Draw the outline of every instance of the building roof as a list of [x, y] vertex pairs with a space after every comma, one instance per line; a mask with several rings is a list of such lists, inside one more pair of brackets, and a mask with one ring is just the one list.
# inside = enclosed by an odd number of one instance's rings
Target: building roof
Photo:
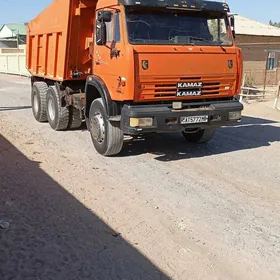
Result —
[[7, 47], [9, 46], [4, 43], [0, 41], [0, 48], [9, 48]]
[[17, 41], [13, 40], [10, 40], [0, 39], [0, 48], [15, 48], [19, 47], [17, 45]]
[[280, 37], [280, 28], [272, 26], [268, 24], [264, 24], [248, 18], [239, 15], [235, 15], [235, 26], [236, 34], [241, 35], [248, 35], [263, 36], [267, 36]]
[[26, 35], [26, 28], [25, 24], [5, 24], [0, 28], [0, 32], [4, 27], [5, 26], [15, 33], [13, 34]]

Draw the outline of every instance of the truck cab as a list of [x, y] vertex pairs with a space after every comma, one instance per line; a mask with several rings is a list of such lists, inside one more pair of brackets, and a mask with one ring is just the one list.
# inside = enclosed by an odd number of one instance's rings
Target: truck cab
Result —
[[[42, 110], [54, 130], [66, 129], [85, 119], [89, 131], [95, 148], [99, 153], [106, 156], [118, 154], [122, 150], [124, 135], [134, 136], [155, 133], [181, 132], [188, 141], [197, 143], [208, 142], [214, 136], [216, 128], [240, 122], [243, 106], [236, 98], [240, 91], [242, 75], [242, 52], [235, 44], [234, 20], [226, 3], [197, 0], [159, 0], [155, 1], [141, 0], [104, 0], [96, 1], [55, 0], [56, 7], [63, 2], [68, 1], [69, 7], [68, 21], [63, 25], [65, 30], [61, 35], [65, 40], [65, 47], [58, 48], [63, 56], [59, 64], [60, 57], [55, 62], [58, 66], [62, 64], [60, 76], [56, 67], [56, 74], [48, 78], [46, 73], [40, 74], [32, 65], [32, 38], [37, 35], [36, 27], [41, 18], [45, 18], [44, 12], [29, 28], [29, 56], [27, 65], [32, 75], [32, 91], [33, 109], [38, 104], [42, 104]], [[62, 111], [69, 111], [67, 119], [62, 126], [57, 125]], [[38, 82], [45, 83], [44, 94], [34, 87]], [[52, 58], [45, 54], [45, 64]], [[36, 110], [32, 109], [36, 119]], [[55, 121], [50, 120], [52, 114]]]

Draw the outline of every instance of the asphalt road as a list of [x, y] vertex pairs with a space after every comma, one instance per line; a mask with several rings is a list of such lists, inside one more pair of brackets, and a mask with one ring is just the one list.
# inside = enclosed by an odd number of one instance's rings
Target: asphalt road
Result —
[[[62, 132], [52, 131], [48, 124], [37, 123], [33, 118], [30, 106], [30, 94], [29, 79], [0, 75], [0, 279], [68, 280], [77, 279], [177, 279], [188, 280], [199, 279], [280, 280], [280, 111], [273, 111], [271, 101], [246, 105], [242, 122], [235, 127], [219, 129], [214, 139], [206, 145], [188, 144], [180, 134], [160, 135], [137, 141], [126, 142], [122, 154], [113, 158], [103, 158], [95, 152], [88, 133], [85, 129]], [[9, 228], [1, 229], [1, 219], [6, 226], [9, 222]]]

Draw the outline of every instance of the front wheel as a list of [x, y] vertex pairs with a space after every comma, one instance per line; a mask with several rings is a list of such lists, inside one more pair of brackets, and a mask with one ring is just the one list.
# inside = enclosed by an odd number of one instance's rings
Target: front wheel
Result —
[[201, 129], [195, 132], [190, 133], [184, 132], [183, 131], [183, 135], [189, 142], [196, 143], [206, 143], [208, 142], [214, 137], [216, 130], [215, 128], [210, 128], [206, 129]]
[[104, 106], [103, 99], [99, 98], [94, 100], [90, 107], [89, 118], [88, 122], [92, 140], [95, 148], [99, 154], [106, 156], [110, 156], [118, 154], [122, 150], [124, 138], [123, 132], [121, 130], [118, 122], [110, 122], [106, 113]]

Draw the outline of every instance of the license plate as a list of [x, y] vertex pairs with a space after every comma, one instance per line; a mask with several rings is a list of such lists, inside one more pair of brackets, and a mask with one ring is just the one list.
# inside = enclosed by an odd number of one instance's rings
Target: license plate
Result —
[[180, 122], [181, 124], [185, 124], [202, 123], [207, 123], [208, 121], [208, 116], [206, 115], [202, 116], [196, 116], [182, 117], [180, 118]]

